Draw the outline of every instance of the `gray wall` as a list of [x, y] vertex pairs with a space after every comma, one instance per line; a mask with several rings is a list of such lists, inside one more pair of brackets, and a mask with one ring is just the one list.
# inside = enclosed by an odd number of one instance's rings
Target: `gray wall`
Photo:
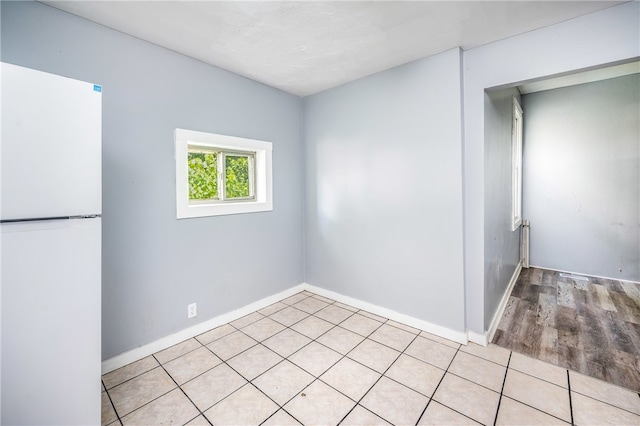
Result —
[[520, 99], [519, 90], [512, 88], [487, 92], [485, 96], [485, 152], [484, 163], [485, 197], [484, 230], [485, 236], [484, 245], [485, 261], [484, 290], [485, 298], [484, 305], [484, 328], [488, 328], [520, 259], [520, 228], [512, 232], [512, 145], [513, 96]]
[[440, 54], [380, 73], [307, 98], [304, 103], [306, 170], [306, 282], [458, 331], [464, 331], [462, 227], [460, 50], [454, 49]]
[[525, 120], [524, 157], [524, 217], [531, 221], [531, 265], [640, 282], [640, 75], [636, 74], [602, 81], [524, 95]]
[[484, 228], [485, 202], [485, 163], [484, 131], [485, 89], [514, 86], [522, 82], [614, 62], [640, 57], [640, 2], [629, 2], [605, 10], [473, 49], [464, 52], [464, 226], [466, 318], [468, 329], [483, 334], [485, 317], [491, 317], [494, 313], [485, 313], [484, 275], [485, 265], [485, 232]]
[[[303, 281], [302, 169], [302, 100], [298, 98], [35, 2], [12, 3], [2, 1], [2, 60], [103, 85], [103, 360], [291, 287]], [[176, 220], [174, 143], [173, 132], [176, 127], [271, 141], [273, 145], [274, 212]], [[198, 302], [198, 316], [190, 321], [186, 317], [187, 303]]]

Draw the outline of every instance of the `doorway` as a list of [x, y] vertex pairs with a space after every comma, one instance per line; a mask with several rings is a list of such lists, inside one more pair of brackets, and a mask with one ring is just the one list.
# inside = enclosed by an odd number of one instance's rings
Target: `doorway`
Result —
[[[488, 101], [495, 107], [499, 100], [515, 90], [521, 98], [524, 111], [523, 218], [531, 221], [530, 269], [523, 269], [512, 291], [492, 342], [519, 352], [635, 390], [640, 390], [640, 197], [640, 74], [636, 63], [599, 71], [599, 75], [570, 76], [487, 93]], [[494, 231], [500, 224], [488, 207], [485, 211], [485, 254], [504, 267], [520, 260], [520, 251], [514, 254], [513, 240], [520, 240], [520, 234]], [[486, 184], [506, 185], [491, 166], [496, 150], [490, 138], [500, 134], [494, 124], [492, 129], [485, 129]], [[505, 282], [496, 268], [486, 261], [485, 294], [492, 295], [492, 282]], [[486, 191], [489, 195], [497, 191], [495, 187]], [[492, 124], [485, 118], [485, 127]], [[501, 252], [497, 257], [491, 250]], [[499, 117], [494, 110], [493, 118]]]

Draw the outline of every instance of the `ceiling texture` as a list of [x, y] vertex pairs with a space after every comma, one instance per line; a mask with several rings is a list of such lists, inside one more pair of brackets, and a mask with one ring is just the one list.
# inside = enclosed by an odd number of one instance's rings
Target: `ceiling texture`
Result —
[[625, 1], [573, 1], [287, 1], [43, 1], [43, 3], [229, 71], [300, 96], [310, 95], [368, 75], [459, 46], [465, 50], [581, 16], [619, 4]]

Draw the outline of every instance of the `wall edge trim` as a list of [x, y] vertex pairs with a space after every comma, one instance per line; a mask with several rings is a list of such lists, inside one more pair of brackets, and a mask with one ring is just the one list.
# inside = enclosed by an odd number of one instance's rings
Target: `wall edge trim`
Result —
[[505, 292], [492, 319], [489, 329], [484, 333], [478, 333], [468, 329], [468, 339], [472, 342], [486, 347], [492, 340], [505, 309], [509, 298], [522, 269], [522, 260], [520, 260], [516, 267]]
[[497, 327], [503, 315], [510, 296], [520, 274], [523, 268], [522, 260], [520, 260], [511, 278], [507, 288], [493, 317], [490, 325], [488, 331], [484, 334], [486, 334], [486, 343], [485, 345], [491, 342], [497, 329]]

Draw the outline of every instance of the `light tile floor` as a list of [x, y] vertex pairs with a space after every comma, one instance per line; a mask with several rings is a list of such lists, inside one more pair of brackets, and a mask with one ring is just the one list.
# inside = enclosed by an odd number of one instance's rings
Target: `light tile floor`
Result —
[[462, 345], [308, 292], [302, 292], [261, 310], [104, 375], [102, 379], [102, 424], [145, 425], [168, 424], [208, 425], [374, 425], [515, 424], [640, 425], [640, 394], [495, 346]]

